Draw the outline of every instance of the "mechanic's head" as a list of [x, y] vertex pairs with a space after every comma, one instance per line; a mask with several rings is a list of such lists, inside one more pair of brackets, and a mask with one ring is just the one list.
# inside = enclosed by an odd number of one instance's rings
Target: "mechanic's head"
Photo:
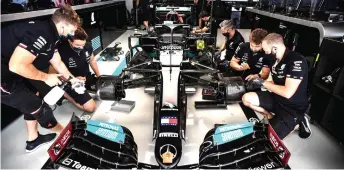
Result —
[[77, 52], [78, 52], [82, 51], [86, 43], [86, 39], [87, 41], [88, 36], [84, 29], [80, 27], [78, 27], [72, 39], [67, 41], [71, 42], [70, 43], [73, 49]]
[[256, 52], [261, 50], [262, 48], [262, 42], [264, 38], [268, 35], [268, 32], [265, 30], [260, 28], [256, 28], [258, 29], [253, 30], [250, 35], [249, 37], [250, 47], [253, 52]]
[[232, 21], [230, 20], [225, 20], [221, 22], [219, 26], [220, 26], [221, 30], [221, 32], [224, 36], [228, 36], [233, 37], [235, 33], [235, 28]]
[[199, 18], [203, 21], [208, 21], [210, 17], [210, 16], [207, 11], [201, 11], [199, 15]]
[[56, 10], [52, 16], [52, 20], [55, 24], [57, 28], [58, 34], [62, 37], [72, 37], [80, 24], [80, 19], [78, 14], [68, 5], [65, 5], [60, 8]]
[[[286, 48], [284, 44], [284, 42], [283, 38], [280, 34], [274, 33], [270, 33], [263, 39], [262, 43], [262, 47], [266, 54], [271, 54], [276, 56], [277, 58], [278, 56], [282, 57], [283, 56], [279, 55], [278, 54], [283, 54]], [[279, 59], [281, 59], [280, 57]], [[277, 53], [277, 56], [276, 55]]]

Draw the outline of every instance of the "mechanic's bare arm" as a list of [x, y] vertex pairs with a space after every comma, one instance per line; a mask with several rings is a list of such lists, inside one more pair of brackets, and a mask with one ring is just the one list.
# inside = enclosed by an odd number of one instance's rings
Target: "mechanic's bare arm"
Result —
[[9, 64], [9, 69], [10, 71], [29, 79], [44, 81], [48, 78], [48, 75], [45, 73], [40, 71], [32, 64], [36, 57], [31, 53], [25, 49], [22, 48], [18, 46], [14, 51], [11, 57]]
[[138, 6], [140, 1], [141, 0], [136, 0], [136, 6]]
[[260, 74], [262, 79], [264, 80], [268, 79], [270, 71], [270, 68], [266, 67], [263, 67], [262, 69], [262, 73]]
[[199, 18], [199, 28], [203, 27], [202, 26], [202, 20], [203, 19]]
[[195, 32], [200, 33], [204, 33], [208, 31], [210, 29], [207, 27], [203, 27], [203, 28]]
[[226, 41], [224, 41], [224, 42], [220, 49], [221, 51], [225, 50], [226, 45]]
[[277, 85], [270, 81], [265, 81], [263, 84], [264, 87], [268, 90], [276, 94], [289, 99], [290, 98], [294, 95], [297, 89], [301, 82], [302, 81], [298, 79], [286, 78], [285, 86]]
[[90, 65], [92, 69], [98, 78], [100, 75], [100, 74], [97, 63], [93, 54], [92, 54], [90, 58]]
[[233, 56], [230, 62], [230, 67], [231, 67], [236, 70], [238, 71], [242, 71], [245, 70], [244, 67], [243, 67], [239, 64], [240, 60], [241, 59], [239, 59], [234, 56]]
[[61, 57], [58, 51], [56, 51], [53, 56], [51, 60], [50, 61], [51, 64], [57, 72], [61, 74], [67, 79], [71, 76], [71, 77], [75, 78], [74, 77], [69, 71], [61, 59]]

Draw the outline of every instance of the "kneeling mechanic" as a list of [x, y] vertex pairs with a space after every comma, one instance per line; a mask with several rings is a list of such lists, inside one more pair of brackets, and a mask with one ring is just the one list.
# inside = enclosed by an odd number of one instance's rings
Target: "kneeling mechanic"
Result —
[[257, 78], [259, 77], [265, 80], [269, 77], [271, 61], [271, 56], [266, 54], [262, 49], [262, 40], [268, 35], [267, 31], [263, 29], [257, 28], [250, 33], [249, 42], [243, 43], [237, 48], [233, 57], [230, 63], [230, 67], [236, 71], [233, 71], [233, 76], [241, 76], [243, 79], [250, 80], [253, 78]]
[[[68, 68], [69, 71], [77, 78], [83, 81], [86, 81], [86, 86], [95, 85], [96, 83], [94, 75], [91, 74], [89, 67], [90, 65], [94, 72], [96, 77], [100, 76], [99, 70], [95, 59], [93, 53], [93, 49], [90, 43], [86, 43], [88, 36], [82, 27], [78, 27], [72, 39], [62, 42], [58, 49], [60, 55], [62, 60]], [[68, 89], [64, 95], [65, 98], [72, 103], [77, 107], [82, 110], [88, 112], [94, 112], [96, 108], [96, 104], [95, 102], [88, 92], [81, 94], [76, 93], [74, 90]]]
[[[52, 87], [62, 83], [58, 78], [63, 75], [66, 79], [71, 78], [71, 83], [81, 82], [72, 76], [62, 61], [56, 49], [60, 39], [64, 37], [73, 36], [75, 31], [80, 23], [80, 19], [77, 13], [69, 6], [65, 6], [56, 10], [49, 21], [33, 21], [13, 24], [3, 28], [1, 31], [1, 87], [1, 103], [15, 108], [24, 114], [24, 119], [27, 127], [28, 139], [26, 147], [26, 152], [31, 152], [37, 149], [38, 147], [51, 141], [56, 137], [55, 133], [44, 135], [38, 134], [37, 122], [43, 127], [59, 133], [65, 128], [55, 119], [52, 109], [30, 90], [23, 82], [29, 79], [40, 81]], [[47, 74], [39, 70], [49, 66], [50, 63], [60, 74]]]
[[299, 127], [299, 136], [302, 138], [307, 138], [311, 135], [311, 131], [308, 120], [305, 116], [305, 113], [308, 107], [307, 87], [308, 79], [308, 65], [306, 59], [298, 53], [288, 50], [284, 44], [282, 35], [271, 33], [265, 37], [262, 43], [262, 47], [266, 54], [271, 54], [276, 61], [271, 68], [272, 78], [273, 81], [265, 81], [260, 78], [254, 78], [251, 80], [253, 84], [264, 87], [269, 91], [251, 92], [245, 94], [242, 99], [243, 103], [254, 110], [263, 114], [269, 118], [270, 123], [280, 138], [283, 139], [293, 131]]

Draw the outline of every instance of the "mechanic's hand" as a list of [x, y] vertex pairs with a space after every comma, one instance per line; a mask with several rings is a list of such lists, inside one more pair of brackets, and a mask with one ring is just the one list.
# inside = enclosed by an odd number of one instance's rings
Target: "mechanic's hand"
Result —
[[191, 34], [196, 34], [196, 32], [195, 31], [191, 31]]
[[228, 67], [229, 65], [229, 61], [227, 60], [225, 60], [223, 61], [219, 64], [225, 66], [223, 67]]
[[249, 65], [248, 64], [244, 62], [244, 63], [241, 64], [242, 69], [245, 70], [250, 69]]
[[73, 78], [70, 80], [71, 84], [81, 83], [85, 83], [85, 80], [82, 80], [78, 78]]
[[250, 81], [248, 81], [246, 85], [248, 90], [250, 90], [259, 89], [263, 87], [264, 80], [260, 78], [255, 78], [251, 79]]
[[217, 58], [221, 57], [221, 51], [216, 51], [214, 55], [215, 58]]
[[58, 78], [63, 75], [62, 74], [47, 74], [47, 77], [44, 81], [45, 83], [51, 87], [62, 84], [61, 80]]
[[76, 77], [76, 78], [82, 81], [86, 81], [86, 77], [83, 77], [80, 76]]
[[253, 79], [254, 78], [259, 78], [258, 74], [250, 74], [252, 75], [248, 75], [245, 79], [247, 81], [249, 81]]

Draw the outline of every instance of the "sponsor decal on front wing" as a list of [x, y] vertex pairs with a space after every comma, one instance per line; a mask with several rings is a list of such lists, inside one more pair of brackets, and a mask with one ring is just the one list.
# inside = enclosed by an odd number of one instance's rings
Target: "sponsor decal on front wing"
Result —
[[69, 158], [65, 158], [67, 159], [63, 160], [62, 164], [68, 167], [69, 168], [73, 169], [88, 170], [95, 170], [95, 169], [81, 164], [80, 162], [73, 160]]

